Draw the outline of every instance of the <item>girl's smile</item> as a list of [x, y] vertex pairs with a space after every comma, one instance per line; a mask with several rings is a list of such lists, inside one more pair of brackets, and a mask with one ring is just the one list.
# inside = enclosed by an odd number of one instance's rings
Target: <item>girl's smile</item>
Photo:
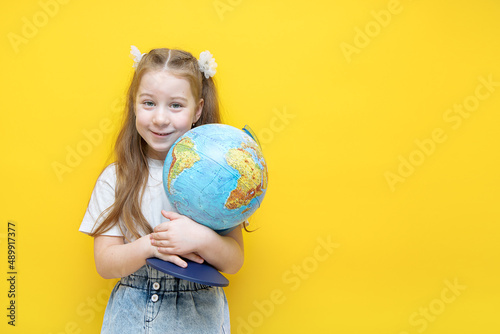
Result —
[[171, 134], [172, 133], [159, 133], [152, 131], [154, 135], [161, 137], [165, 137]]

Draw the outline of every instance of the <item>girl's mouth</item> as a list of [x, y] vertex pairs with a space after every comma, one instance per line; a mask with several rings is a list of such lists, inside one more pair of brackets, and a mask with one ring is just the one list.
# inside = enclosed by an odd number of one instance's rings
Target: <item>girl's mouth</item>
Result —
[[163, 133], [151, 131], [154, 135], [162, 137], [168, 136], [170, 133]]

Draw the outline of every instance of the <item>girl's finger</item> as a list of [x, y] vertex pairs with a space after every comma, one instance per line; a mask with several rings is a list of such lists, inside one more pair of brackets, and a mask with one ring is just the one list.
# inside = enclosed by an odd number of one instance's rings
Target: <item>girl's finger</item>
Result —
[[169, 222], [165, 222], [163, 223], [162, 223], [156, 226], [153, 230], [154, 232], [158, 232], [167, 231], [169, 226]]
[[200, 256], [194, 253], [190, 253], [182, 256], [192, 261], [200, 264], [204, 262], [204, 259]]
[[187, 263], [178, 256], [176, 255], [172, 255], [168, 257], [167, 261], [175, 264], [180, 267], [185, 268], [187, 267]]
[[170, 220], [172, 220], [181, 218], [181, 215], [175, 212], [168, 211], [162, 210], [161, 212], [164, 217]]

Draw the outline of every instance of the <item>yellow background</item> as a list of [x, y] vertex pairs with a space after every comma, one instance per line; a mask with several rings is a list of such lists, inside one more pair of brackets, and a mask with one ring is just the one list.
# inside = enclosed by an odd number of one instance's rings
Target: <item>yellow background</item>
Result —
[[[77, 232], [96, 178], [108, 161], [118, 126], [122, 100], [133, 71], [129, 51], [132, 44], [144, 52], [156, 47], [184, 48], [196, 55], [208, 48], [219, 63], [217, 78], [226, 122], [239, 128], [248, 123], [261, 138], [269, 168], [270, 184], [263, 206], [250, 220], [257, 232], [245, 234], [246, 262], [240, 273], [229, 277], [228, 295], [234, 333], [278, 333], [491, 334], [500, 332], [499, 246], [500, 132], [500, 2], [492, 0], [463, 1], [394, 0], [372, 1], [266, 1], [262, 0], [178, 1], [79, 1], [30, 0], [10, 2], [0, 13], [1, 121], [0, 268], [1, 331], [11, 333], [98, 333], [112, 282], [103, 279], [95, 272], [91, 238]], [[17, 253], [16, 328], [7, 325], [7, 221], [16, 222]], [[472, 113], [450, 114], [465, 103]], [[386, 177], [400, 175], [391, 186]], [[435, 128], [441, 134], [433, 139]], [[481, 80], [491, 80], [488, 87]]]

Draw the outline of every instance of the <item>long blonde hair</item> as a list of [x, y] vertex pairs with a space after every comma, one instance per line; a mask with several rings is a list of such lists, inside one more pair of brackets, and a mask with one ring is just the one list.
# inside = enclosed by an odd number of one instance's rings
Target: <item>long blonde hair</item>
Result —
[[[152, 50], [143, 56], [137, 67], [128, 90], [123, 124], [116, 141], [115, 150], [116, 160], [115, 164], [116, 172], [115, 203], [101, 214], [98, 220], [105, 215], [104, 221], [90, 234], [94, 236], [103, 234], [117, 224], [123, 233], [125, 228], [136, 238], [152, 232], [152, 228], [143, 215], [141, 209], [142, 198], [146, 187], [149, 173], [147, 158], [147, 144], [137, 132], [136, 127], [135, 105], [137, 92], [143, 75], [149, 71], [165, 70], [175, 75], [186, 79], [189, 83], [195, 100], [203, 99], [204, 103], [201, 116], [194, 126], [212, 123], [221, 123], [218, 95], [213, 78], [206, 78], [200, 71], [197, 59], [188, 52], [180, 50], [162, 48]], [[124, 224], [119, 224], [120, 220]]]

